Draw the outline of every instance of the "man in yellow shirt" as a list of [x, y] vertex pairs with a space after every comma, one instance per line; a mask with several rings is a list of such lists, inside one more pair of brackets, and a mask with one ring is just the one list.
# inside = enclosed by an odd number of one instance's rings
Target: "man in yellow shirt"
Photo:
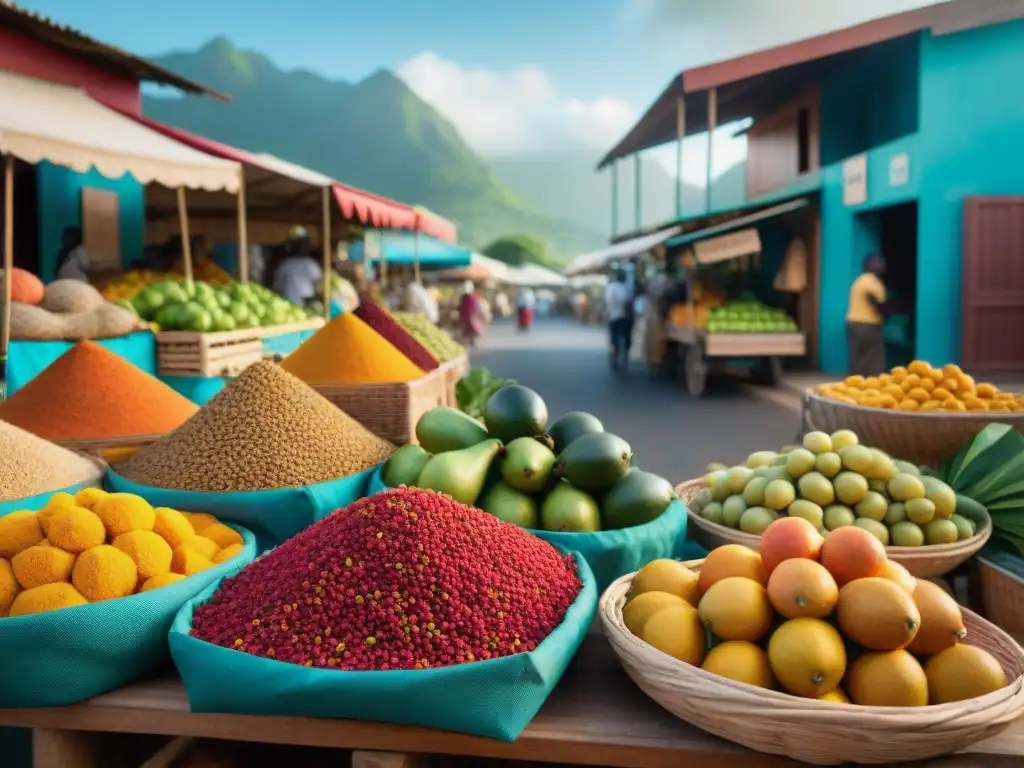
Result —
[[885, 261], [880, 255], [872, 254], [865, 260], [864, 271], [854, 282], [850, 290], [847, 321], [850, 373], [868, 376], [877, 375], [885, 371], [885, 346], [883, 330], [886, 296], [886, 289], [881, 277], [885, 271]]

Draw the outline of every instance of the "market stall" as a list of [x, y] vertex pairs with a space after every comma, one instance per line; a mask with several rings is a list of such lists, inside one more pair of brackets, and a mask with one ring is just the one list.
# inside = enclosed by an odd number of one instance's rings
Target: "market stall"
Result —
[[386, 284], [389, 267], [411, 270], [414, 281], [420, 282], [420, 269], [439, 270], [467, 268], [472, 264], [472, 250], [423, 234], [406, 232], [393, 234], [379, 233], [375, 237], [367, 259], [366, 239], [351, 243], [348, 250], [349, 258], [357, 262], [369, 262], [379, 269], [382, 283]]
[[[781, 379], [782, 358], [806, 355], [806, 338], [785, 311], [767, 306], [753, 297], [749, 290], [751, 272], [756, 270], [761, 247], [757, 229], [749, 229], [695, 243], [692, 250], [682, 256], [687, 268], [687, 299], [685, 305], [672, 306], [665, 329], [667, 340], [680, 346], [687, 388], [691, 395], [698, 397], [703, 394], [709, 373], [733, 369], [755, 370], [765, 382], [774, 385]], [[779, 284], [775, 284], [783, 290], [802, 290], [802, 285]], [[794, 269], [784, 264], [780, 275], [787, 275]]]

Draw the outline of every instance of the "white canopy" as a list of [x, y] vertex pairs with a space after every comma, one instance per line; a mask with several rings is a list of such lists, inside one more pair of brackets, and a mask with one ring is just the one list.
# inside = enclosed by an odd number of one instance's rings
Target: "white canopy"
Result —
[[321, 187], [331, 187], [334, 183], [334, 179], [315, 171], [267, 153], [261, 153], [256, 155], [265, 169], [293, 179], [312, 186]]
[[561, 286], [567, 284], [567, 277], [555, 271], [536, 264], [528, 264], [521, 267], [509, 267], [504, 280], [508, 283], [513, 285], [534, 287], [541, 286]]
[[104, 176], [115, 179], [129, 173], [142, 184], [157, 183], [170, 188], [186, 188], [237, 192], [241, 168], [238, 163], [213, 157], [176, 142], [97, 102], [81, 90], [0, 70], [0, 153], [10, 154], [33, 165], [45, 160], [83, 174], [94, 168]]
[[603, 270], [610, 262], [620, 259], [628, 259], [648, 251], [680, 233], [682, 227], [674, 226], [667, 229], [614, 244], [606, 248], [581, 255], [572, 260], [564, 271], [566, 275], [578, 275]]

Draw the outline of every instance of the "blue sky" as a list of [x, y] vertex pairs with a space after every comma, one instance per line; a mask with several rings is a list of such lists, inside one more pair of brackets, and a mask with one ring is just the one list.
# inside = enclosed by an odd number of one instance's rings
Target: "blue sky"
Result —
[[[176, 0], [172, 3], [144, 3], [137, 0], [19, 0], [22, 5], [143, 56], [194, 48], [215, 35], [227, 35], [237, 46], [266, 53], [283, 68], [306, 68], [331, 77], [357, 80], [381, 67], [393, 69], [422, 97], [448, 116], [477, 152], [490, 157], [579, 149], [597, 156], [612, 146], [679, 70], [925, 4], [933, 0], [489, 0], [265, 0]], [[699, 139], [687, 143], [684, 177], [703, 184], [706, 142]], [[744, 143], [716, 135], [715, 168], [719, 172], [744, 156]], [[673, 149], [654, 153], [667, 169], [674, 169]]]

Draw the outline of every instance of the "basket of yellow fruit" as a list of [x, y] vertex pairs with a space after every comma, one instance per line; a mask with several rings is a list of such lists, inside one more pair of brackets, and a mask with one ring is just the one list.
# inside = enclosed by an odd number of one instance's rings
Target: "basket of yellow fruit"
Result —
[[842, 429], [830, 435], [819, 431], [805, 434], [801, 446], [791, 446], [781, 452], [761, 451], [751, 454], [743, 465], [718, 469], [701, 478], [678, 485], [676, 494], [687, 506], [690, 529], [698, 543], [710, 550], [734, 543], [756, 550], [761, 546], [761, 535], [777, 518], [802, 517], [825, 537], [846, 527], [862, 528], [876, 538], [891, 558], [917, 577], [932, 578], [946, 574], [968, 560], [988, 541], [993, 531], [991, 517], [980, 503], [955, 491], [943, 480], [925, 474], [916, 466], [861, 443], [857, 433]]
[[804, 425], [810, 430], [852, 429], [872, 444], [891, 454], [916, 463], [936, 466], [953, 454], [965, 442], [990, 423], [1002, 422], [1024, 431], [1024, 395], [1000, 391], [993, 383], [978, 383], [954, 364], [935, 369], [925, 361], [915, 361], [905, 367], [898, 367], [877, 376], [849, 376], [845, 380], [821, 385], [804, 393]]
[[1024, 650], [1002, 630], [960, 606], [939, 585], [913, 577], [886, 556], [879, 542], [864, 530], [848, 526], [824, 540], [806, 520], [790, 518], [777, 521], [762, 536], [760, 553], [735, 545], [714, 550], [704, 561], [657, 560], [611, 584], [600, 600], [599, 613], [605, 633], [626, 672], [649, 697], [679, 718], [709, 732], [756, 750], [818, 764], [886, 764], [932, 758], [958, 751], [999, 734], [1024, 712]]

